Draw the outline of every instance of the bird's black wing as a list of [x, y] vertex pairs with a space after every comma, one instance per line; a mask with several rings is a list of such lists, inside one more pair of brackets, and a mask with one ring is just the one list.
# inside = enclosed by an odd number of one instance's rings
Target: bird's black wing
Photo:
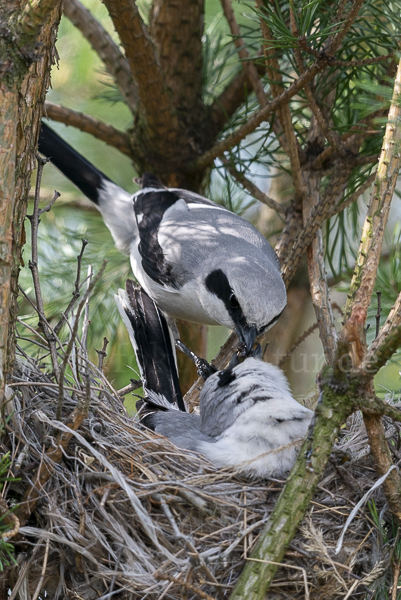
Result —
[[158, 236], [160, 224], [167, 210], [179, 200], [177, 193], [162, 189], [159, 191], [152, 191], [137, 195], [134, 200], [134, 209], [138, 227], [140, 241], [138, 248], [141, 258], [142, 266], [146, 274], [154, 281], [161, 285], [178, 289], [181, 287], [172, 274], [172, 266], [166, 259], [164, 255], [163, 250], [159, 243]]
[[[123, 306], [125, 314], [132, 329], [129, 333], [135, 340], [135, 349], [139, 368], [140, 368], [144, 387], [147, 393], [151, 392], [151, 400], [157, 395], [164, 396], [171, 405], [175, 405], [180, 411], [185, 411], [185, 406], [182, 397], [168, 325], [165, 318], [151, 298], [138, 286], [131, 280], [126, 281], [126, 291], [130, 306]], [[157, 400], [153, 402], [157, 404]]]
[[104, 181], [112, 182], [108, 177], [77, 152], [54, 131], [42, 121], [38, 148], [39, 152], [47, 158], [72, 182], [77, 186], [84, 195], [96, 204], [99, 204], [99, 192], [102, 188]]

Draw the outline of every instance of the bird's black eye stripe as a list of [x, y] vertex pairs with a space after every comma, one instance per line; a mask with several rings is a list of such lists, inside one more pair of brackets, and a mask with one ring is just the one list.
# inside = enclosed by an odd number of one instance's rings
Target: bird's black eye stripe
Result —
[[213, 271], [206, 277], [205, 282], [206, 288], [224, 302], [227, 311], [234, 322], [234, 323], [246, 325], [246, 320], [239, 302], [232, 290], [226, 275], [220, 268]]

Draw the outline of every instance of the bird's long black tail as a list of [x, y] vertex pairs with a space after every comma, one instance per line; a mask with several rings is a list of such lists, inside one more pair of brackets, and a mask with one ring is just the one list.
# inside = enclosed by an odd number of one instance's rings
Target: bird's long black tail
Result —
[[96, 204], [99, 204], [99, 192], [102, 188], [102, 181], [111, 181], [108, 177], [77, 152], [54, 131], [42, 121], [41, 131], [39, 137], [39, 152], [47, 158], [73, 183], [78, 187], [83, 194]]
[[185, 406], [180, 388], [172, 343], [167, 323], [165, 318], [151, 298], [137, 285], [131, 280], [126, 281], [126, 291], [120, 290], [116, 300], [120, 313], [127, 328], [137, 357], [138, 366], [140, 370], [144, 389], [148, 392], [164, 396], [170, 405], [177, 407], [180, 411], [185, 411]]

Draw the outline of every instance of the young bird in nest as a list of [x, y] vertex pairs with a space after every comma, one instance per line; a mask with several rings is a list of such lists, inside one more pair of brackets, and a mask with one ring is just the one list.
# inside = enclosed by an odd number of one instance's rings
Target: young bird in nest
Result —
[[202, 359], [198, 359], [198, 365], [206, 380], [200, 395], [199, 415], [186, 412], [179, 386], [171, 338], [164, 317], [155, 304], [143, 290], [128, 279], [125, 291], [120, 290], [116, 300], [120, 313], [127, 328], [136, 354], [146, 396], [145, 401], [139, 412], [141, 423], [155, 432], [169, 438], [177, 447], [201, 453], [218, 467], [235, 467], [248, 474], [259, 476], [280, 476], [289, 471], [295, 460], [300, 442], [306, 433], [313, 414], [292, 397], [286, 378], [280, 369], [257, 358], [248, 357], [240, 364], [217, 372]]

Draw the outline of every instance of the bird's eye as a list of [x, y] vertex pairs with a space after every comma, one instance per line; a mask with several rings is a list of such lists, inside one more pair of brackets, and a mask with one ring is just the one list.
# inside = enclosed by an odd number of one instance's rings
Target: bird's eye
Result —
[[232, 308], [239, 308], [239, 303], [235, 295], [232, 293], [229, 298], [229, 303]]

